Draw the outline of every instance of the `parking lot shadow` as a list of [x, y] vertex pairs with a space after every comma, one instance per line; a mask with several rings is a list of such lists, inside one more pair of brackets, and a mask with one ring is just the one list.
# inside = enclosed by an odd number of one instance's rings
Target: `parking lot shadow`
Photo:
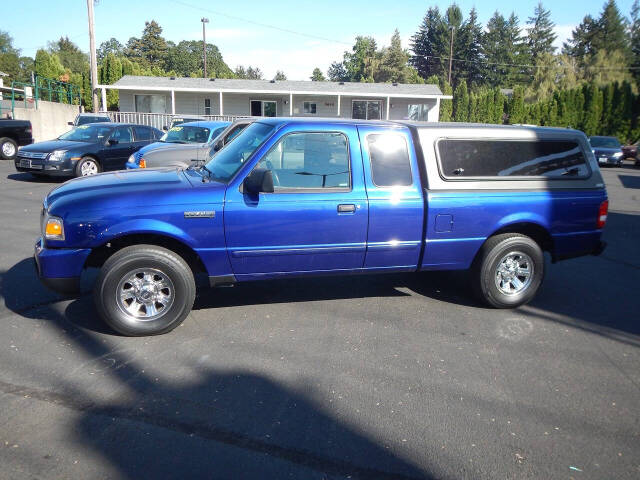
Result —
[[[216, 370], [195, 358], [181, 357], [181, 369], [191, 370], [185, 376], [196, 380], [186, 381], [172, 375], [175, 370], [167, 370], [167, 375], [147, 373], [137, 349], [111, 345], [103, 336], [77, 327], [77, 319], [84, 300], [70, 303], [64, 314], [48, 306], [38, 309], [39, 318], [47, 320], [52, 328], [58, 329], [88, 361], [82, 363], [83, 371], [97, 371], [102, 382], [117, 383], [116, 394], [104, 393], [88, 379], [98, 379], [98, 375], [62, 375], [52, 380], [54, 386], [47, 390], [0, 382], [0, 392], [47, 402], [74, 412], [69, 430], [73, 441], [110, 467], [107, 476], [122, 478], [201, 478], [268, 479], [293, 478], [430, 479], [432, 475], [400, 453], [401, 443], [365, 433], [362, 428], [354, 428], [345, 417], [339, 418], [326, 408], [312, 385], [303, 378], [286, 384], [248, 370]], [[161, 371], [169, 358], [157, 358], [152, 365]], [[364, 427], [372, 431], [377, 430], [373, 424]]]
[[22, 182], [39, 183], [62, 183], [70, 178], [63, 177], [56, 177], [41, 175], [32, 175], [31, 173], [23, 172], [20, 172], [7, 175], [8, 179]]
[[618, 177], [622, 184], [625, 188], [636, 189], [640, 189], [640, 176], [624, 175], [618, 175]]

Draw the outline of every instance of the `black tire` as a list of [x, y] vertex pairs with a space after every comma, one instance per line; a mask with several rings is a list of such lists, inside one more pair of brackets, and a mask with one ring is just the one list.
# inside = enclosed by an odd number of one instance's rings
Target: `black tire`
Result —
[[[191, 310], [195, 299], [196, 289], [193, 273], [182, 257], [167, 249], [152, 245], [137, 245], [124, 248], [113, 254], [102, 267], [94, 288], [94, 301], [99, 314], [108, 325], [121, 334], [129, 336], [141, 336], [162, 334], [172, 330], [182, 323]], [[164, 307], [164, 312], [160, 308], [158, 316], [147, 319], [137, 317], [124, 309], [126, 305], [124, 301], [118, 300], [121, 291], [129, 284], [125, 279], [132, 278], [130, 274], [141, 270], [161, 273], [155, 277], [162, 279], [162, 274], [171, 281], [164, 283], [172, 286], [162, 294], [173, 293], [172, 302]], [[146, 315], [148, 310], [144, 307], [144, 312], [137, 310], [139, 315]], [[137, 290], [143, 296], [146, 286]], [[137, 305], [137, 298], [132, 303], [134, 310]], [[152, 285], [154, 282], [148, 282], [144, 285]], [[136, 287], [130, 286], [132, 293]], [[154, 303], [154, 309], [160, 304]]]
[[[13, 139], [6, 137], [0, 137], [0, 159], [11, 160], [15, 159], [17, 155], [18, 147], [17, 143]], [[5, 153], [5, 150], [10, 150], [14, 153]]]
[[83, 175], [83, 165], [87, 165], [94, 164], [94, 168], [91, 170], [95, 170], [95, 173], [89, 174], [91, 175], [99, 173], [102, 171], [100, 164], [96, 159], [90, 156], [83, 157], [77, 162], [75, 170], [75, 176], [77, 177], [86, 176], [90, 175]]
[[[481, 300], [494, 308], [514, 308], [527, 303], [535, 296], [544, 278], [544, 255], [539, 245], [532, 238], [519, 234], [506, 233], [494, 236], [486, 241], [475, 260], [472, 269], [474, 290]], [[520, 265], [531, 264], [529, 280], [524, 276], [515, 275], [517, 281], [523, 284], [523, 288], [519, 291], [515, 284], [504, 280], [509, 278], [514, 272], [505, 267], [505, 277], [498, 273], [498, 268], [509, 254], [515, 254], [506, 261], [510, 269], [518, 262], [524, 262]], [[505, 293], [505, 289], [511, 289], [513, 293]]]

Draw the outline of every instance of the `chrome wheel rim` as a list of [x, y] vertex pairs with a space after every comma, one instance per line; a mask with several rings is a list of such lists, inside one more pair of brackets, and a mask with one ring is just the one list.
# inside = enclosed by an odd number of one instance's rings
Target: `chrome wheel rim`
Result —
[[502, 258], [497, 264], [495, 274], [495, 285], [500, 292], [506, 295], [516, 295], [521, 293], [529, 287], [533, 279], [534, 265], [530, 256], [522, 252], [516, 251], [512, 251], [502, 257]]
[[175, 297], [175, 292], [173, 284], [170, 278], [160, 270], [149, 268], [132, 270], [124, 275], [117, 286], [116, 297], [119, 308], [127, 315], [141, 321], [150, 321], [161, 317], [170, 309]]
[[98, 168], [96, 163], [90, 160], [82, 163], [81, 168], [81, 172], [82, 176], [87, 176], [94, 175], [98, 173]]
[[7, 142], [3, 143], [2, 146], [2, 152], [4, 156], [8, 157], [12, 157], [14, 156], [16, 152], [16, 148], [13, 144], [13, 143], [7, 141]]

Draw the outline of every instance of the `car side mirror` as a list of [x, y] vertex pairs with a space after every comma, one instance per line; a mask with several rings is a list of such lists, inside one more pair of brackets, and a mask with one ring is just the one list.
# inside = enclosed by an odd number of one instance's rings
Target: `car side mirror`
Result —
[[222, 149], [224, 145], [224, 143], [222, 139], [221, 139], [216, 142], [215, 143], [213, 147], [213, 151], [216, 152]]
[[243, 188], [245, 192], [256, 195], [260, 193], [273, 193], [274, 189], [273, 178], [271, 170], [260, 168], [256, 168], [243, 180]]
[[120, 142], [116, 139], [109, 139], [108, 142], [109, 145], [112, 146], [117, 144]]
[[66, 123], [70, 126], [74, 126], [74, 122], [72, 121], [70, 121]]
[[161, 128], [163, 129], [161, 130], [168, 131], [168, 126], [166, 125], [165, 125]]

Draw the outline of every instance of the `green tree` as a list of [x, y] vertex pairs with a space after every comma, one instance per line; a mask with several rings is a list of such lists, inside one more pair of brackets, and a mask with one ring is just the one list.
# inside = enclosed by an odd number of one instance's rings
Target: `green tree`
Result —
[[28, 57], [21, 57], [19, 49], [14, 48], [12, 37], [6, 32], [0, 30], [0, 71], [9, 75], [4, 80], [5, 85], [10, 85], [11, 81], [28, 81], [32, 67], [33, 60]]
[[600, 130], [603, 110], [603, 91], [594, 83], [589, 83], [583, 87], [585, 99], [585, 110], [583, 120], [583, 131], [589, 136], [598, 134]]
[[63, 66], [69, 69], [73, 72], [77, 72], [79, 73], [89, 68], [89, 62], [88, 55], [80, 50], [78, 46], [73, 43], [68, 37], [60, 37], [60, 39], [55, 42], [49, 42], [49, 52], [58, 56]]
[[445, 59], [449, 54], [448, 44], [446, 40], [448, 37], [445, 23], [441, 15], [438, 6], [428, 9], [420, 25], [418, 30], [411, 38], [410, 48], [413, 54], [410, 58], [410, 62], [423, 78], [427, 78], [434, 74], [444, 79], [445, 65]]
[[122, 57], [124, 54], [124, 46], [115, 38], [113, 37], [108, 40], [101, 43], [96, 52], [97, 58], [97, 62], [100, 63], [106, 58], [107, 54], [112, 53], [118, 57]]
[[410, 75], [408, 63], [409, 56], [407, 52], [402, 48], [400, 34], [396, 28], [392, 37], [390, 46], [382, 51], [381, 59], [378, 71], [374, 73], [376, 82], [390, 82], [407, 83]]
[[510, 87], [516, 84], [528, 83], [530, 76], [529, 70], [518, 65], [527, 65], [530, 60], [526, 43], [522, 37], [518, 21], [518, 17], [513, 14], [506, 20], [497, 10], [487, 24], [487, 30], [483, 37], [483, 49], [486, 60], [485, 76], [490, 86], [503, 86]]
[[315, 81], [326, 81], [325, 77], [319, 67], [314, 68], [314, 69], [310, 78], [310, 80]]
[[597, 22], [597, 33], [593, 40], [595, 49], [597, 51], [602, 49], [611, 52], [616, 51], [620, 51], [627, 55], [629, 54], [629, 45], [628, 38], [625, 26], [625, 20], [619, 10], [614, 0], [608, 0], [605, 5], [600, 17]]
[[287, 79], [286, 74], [282, 71], [278, 70], [275, 75], [273, 79], [273, 80], [278, 81], [286, 81]]
[[470, 100], [466, 83], [461, 81], [456, 88], [453, 97], [453, 120], [456, 122], [464, 122], [468, 121], [469, 117], [469, 102]]
[[472, 8], [468, 18], [461, 25], [456, 33], [454, 40], [454, 58], [465, 60], [461, 62], [454, 62], [452, 75], [455, 83], [464, 80], [470, 85], [478, 85], [482, 83], [483, 79], [483, 73], [482, 62], [483, 58], [482, 47], [482, 38], [483, 32], [482, 25], [479, 23], [476, 9]]
[[508, 119], [510, 124], [520, 124], [525, 122], [524, 88], [521, 86], [515, 86], [512, 96], [509, 102], [508, 111]]
[[586, 57], [583, 67], [583, 79], [587, 82], [594, 82], [601, 85], [611, 83], [617, 81], [632, 81], [633, 77], [627, 66], [627, 57], [624, 52], [618, 50], [614, 51], [609, 51], [601, 49], [594, 54]]
[[263, 74], [261, 70], [257, 67], [248, 66], [245, 70], [245, 66], [240, 65], [235, 69], [234, 73], [237, 78], [246, 79], [252, 79], [256, 80], [263, 79]]
[[541, 0], [534, 10], [534, 15], [528, 18], [528, 24], [530, 25], [527, 29], [527, 40], [533, 63], [536, 62], [539, 57], [544, 54], [554, 54], [555, 48], [553, 44], [558, 36], [554, 32], [555, 23], [551, 20], [551, 12], [543, 7]]
[[125, 50], [125, 55], [131, 60], [142, 65], [143, 67], [164, 69], [169, 46], [166, 41], [162, 36], [162, 27], [154, 20], [145, 22], [145, 26], [141, 38], [131, 37], [127, 43]]
[[[445, 122], [449, 122], [453, 120], [453, 100], [443, 99], [440, 103], [440, 121]], [[451, 86], [444, 78], [441, 82], [440, 89], [444, 95], [453, 95], [453, 90]], [[431, 76], [427, 81], [428, 83], [432, 83], [434, 78], [437, 79], [437, 76]]]
[[343, 63], [344, 62], [332, 62], [329, 68], [327, 73], [329, 80], [336, 82], [340, 82], [349, 81], [349, 75]]
[[631, 11], [629, 29], [631, 57], [632, 58], [631, 65], [634, 68], [633, 73], [637, 84], [640, 85], [640, 0], [634, 0]]
[[[99, 69], [99, 81], [103, 84], [113, 84], [123, 76], [123, 68], [121, 60], [112, 53], [108, 53], [101, 65]], [[118, 107], [119, 98], [118, 91], [110, 89], [111, 90], [107, 90], [107, 105], [109, 109], [114, 109]]]
[[[177, 45], [169, 43], [164, 65], [166, 70], [175, 72], [177, 76], [189, 77], [193, 75], [202, 76], [203, 68], [203, 41], [180, 41]], [[230, 78], [234, 75], [233, 72], [225, 62], [217, 46], [207, 43], [207, 73], [210, 78]]]
[[373, 37], [358, 36], [351, 52], [344, 52], [343, 63], [350, 81], [357, 82], [374, 82], [374, 73], [378, 66], [377, 44]]

